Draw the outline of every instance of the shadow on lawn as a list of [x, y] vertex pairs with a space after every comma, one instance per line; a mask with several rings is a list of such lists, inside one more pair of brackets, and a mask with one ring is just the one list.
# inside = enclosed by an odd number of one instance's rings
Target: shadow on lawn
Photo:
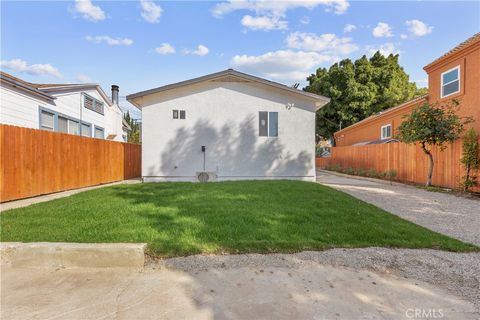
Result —
[[[149, 244], [152, 250], [168, 256], [221, 251], [236, 252], [255, 251], [268, 252], [298, 249], [299, 243], [306, 244], [305, 248], [318, 247], [322, 237], [314, 236], [309, 240], [302, 232], [301, 226], [309, 223], [311, 219], [305, 210], [294, 210], [295, 205], [301, 206], [302, 197], [298, 197], [298, 203], [291, 201], [286, 205], [281, 201], [275, 201], [274, 197], [291, 197], [292, 192], [279, 181], [264, 181], [259, 184], [253, 184], [250, 180], [241, 182], [226, 182], [206, 184], [184, 183], [147, 183], [126, 188], [115, 188], [115, 196], [128, 200], [134, 207], [143, 208], [133, 210], [136, 215], [158, 232], [158, 236]], [[301, 182], [288, 181], [289, 187], [292, 183], [304, 184]], [[266, 189], [273, 191], [266, 196]]]

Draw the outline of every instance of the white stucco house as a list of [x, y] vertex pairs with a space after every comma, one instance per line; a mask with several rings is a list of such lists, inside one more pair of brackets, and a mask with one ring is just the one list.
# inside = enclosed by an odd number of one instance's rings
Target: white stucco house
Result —
[[274, 82], [230, 69], [217, 73], [128, 95], [126, 99], [142, 111], [142, 174], [144, 181], [186, 181], [258, 179], [290, 179], [315, 180], [315, 112], [329, 101], [328, 98], [299, 90]]
[[118, 86], [112, 85], [112, 99], [109, 98], [98, 84], [46, 84], [30, 83], [4, 72], [0, 72], [0, 123], [18, 126], [66, 133], [123, 142], [126, 136], [126, 131], [130, 127], [124, 123], [122, 112], [118, 105]]

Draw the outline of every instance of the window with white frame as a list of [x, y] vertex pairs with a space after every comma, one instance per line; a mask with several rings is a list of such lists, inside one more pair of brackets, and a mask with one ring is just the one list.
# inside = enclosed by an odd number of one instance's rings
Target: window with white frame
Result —
[[391, 125], [389, 124], [390, 125], [385, 125], [381, 127], [381, 137], [382, 141], [384, 139], [391, 138]]
[[263, 136], [276, 137], [278, 136], [278, 112], [272, 112], [260, 111], [259, 114], [259, 136]]
[[41, 110], [40, 113], [40, 128], [46, 130], [50, 131], [54, 131], [55, 129], [55, 114], [51, 112], [45, 110]]
[[460, 92], [460, 66], [451, 69], [441, 74], [441, 98], [446, 97], [454, 94]]
[[104, 113], [104, 103], [84, 93], [83, 95], [84, 97], [83, 101], [84, 105], [84, 107], [88, 109], [103, 115]]

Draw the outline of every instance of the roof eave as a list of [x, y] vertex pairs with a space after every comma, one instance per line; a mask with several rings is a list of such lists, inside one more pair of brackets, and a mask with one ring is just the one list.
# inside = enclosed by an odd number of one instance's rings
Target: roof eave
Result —
[[[243, 73], [232, 69], [226, 70], [195, 78], [151, 89], [128, 95], [126, 96], [127, 100], [136, 106], [141, 109], [141, 107], [134, 103], [134, 99], [148, 95], [165, 91], [188, 85], [199, 83], [205, 81], [212, 80], [216, 78], [228, 75], [232, 75], [269, 86], [283, 90], [312, 99], [316, 102], [316, 106], [317, 110], [322, 107], [330, 101], [330, 99], [326, 97], [311, 93], [292, 88], [285, 85], [261, 78]], [[321, 101], [321, 103], [317, 102]]]
[[5, 77], [0, 77], [0, 81], [1, 80], [11, 85], [11, 86], [19, 88], [30, 93], [44, 98], [52, 101], [56, 99], [56, 98], [35, 88], [25, 85], [21, 83]]

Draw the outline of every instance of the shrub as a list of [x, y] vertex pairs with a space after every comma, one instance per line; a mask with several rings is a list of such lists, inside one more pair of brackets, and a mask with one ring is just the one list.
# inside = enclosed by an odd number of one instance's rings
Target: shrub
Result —
[[462, 149], [463, 149], [461, 161], [465, 168], [465, 175], [462, 183], [464, 191], [468, 191], [468, 189], [477, 185], [478, 185], [477, 178], [475, 171], [479, 169], [480, 165], [478, 135], [472, 127], [467, 132], [464, 138]]

